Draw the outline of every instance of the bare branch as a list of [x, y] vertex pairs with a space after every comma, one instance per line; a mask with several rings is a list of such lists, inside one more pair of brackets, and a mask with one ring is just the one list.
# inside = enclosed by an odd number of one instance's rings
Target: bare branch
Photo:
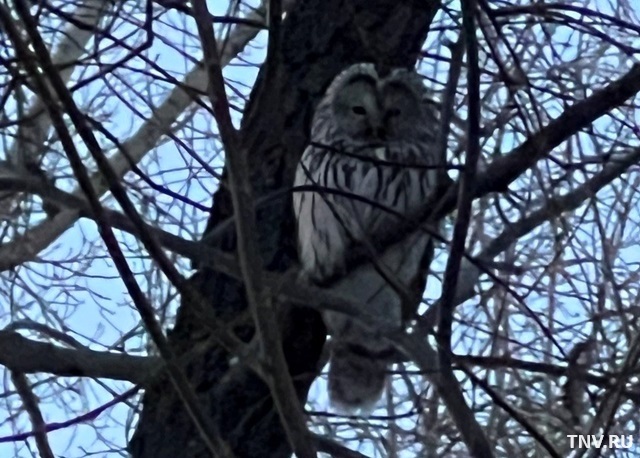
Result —
[[[469, 226], [471, 219], [472, 194], [476, 178], [477, 167], [481, 152], [480, 143], [480, 118], [481, 114], [480, 95], [480, 74], [478, 66], [478, 47], [476, 36], [475, 18], [477, 6], [475, 0], [464, 0], [462, 6], [464, 43], [467, 50], [467, 84], [468, 100], [467, 151], [464, 169], [458, 186], [457, 215], [443, 282], [443, 291], [439, 306], [438, 346], [439, 362], [438, 371], [436, 386], [440, 395], [445, 401], [471, 453], [478, 457], [493, 457], [492, 448], [484, 432], [466, 403], [458, 382], [453, 373], [451, 366], [451, 331], [453, 316], [455, 292]], [[413, 359], [419, 355], [412, 354]]]
[[[112, 6], [111, 2], [106, 2], [102, 0], [82, 0], [77, 6], [67, 27], [61, 33], [62, 38], [51, 58], [53, 64], [58, 70], [60, 77], [64, 84], [68, 83], [78, 63], [78, 59], [84, 54], [87, 43], [94, 37], [99, 23]], [[7, 159], [15, 165], [25, 165], [29, 163], [39, 164], [45, 147], [45, 143], [51, 130], [51, 121], [46, 112], [46, 102], [37, 96], [30, 104], [30, 108], [24, 113], [24, 118], [29, 122], [21, 122], [15, 141], [7, 153]]]
[[[627, 153], [612, 155], [603, 170], [575, 189], [561, 196], [549, 198], [544, 206], [515, 222], [510, 224], [496, 237], [490, 241], [475, 258], [475, 263], [463, 262], [460, 275], [466, 279], [458, 291], [454, 302], [457, 306], [474, 295], [474, 288], [480, 276], [484, 272], [479, 268], [483, 263], [491, 260], [511, 247], [516, 241], [550, 220], [562, 214], [576, 209], [613, 181], [618, 178], [628, 169], [640, 161], [640, 147]], [[438, 307], [436, 303], [421, 319], [422, 323], [431, 327], [435, 325]]]
[[[133, 218], [135, 224], [137, 214], [122, 189], [117, 187], [113, 179], [113, 172], [108, 168], [108, 162], [101, 152], [98, 144], [92, 133], [86, 129], [82, 115], [76, 106], [71, 95], [57, 73], [31, 15], [23, 0], [18, 0], [16, 4], [17, 10], [31, 39], [35, 53], [46, 74], [57, 97], [53, 96], [35, 64], [30, 53], [12, 23], [10, 14], [0, 4], [0, 17], [18, 55], [24, 62], [42, 98], [51, 101], [59, 99], [62, 106], [55, 103], [48, 103], [47, 108], [53, 124], [59, 136], [76, 177], [91, 206], [107, 249], [112, 257], [124, 283], [141, 315], [144, 323], [160, 353], [167, 363], [170, 378], [189, 412], [203, 440], [213, 455], [228, 456], [228, 447], [219, 437], [211, 419], [203, 414], [193, 390], [178, 363], [155, 317], [154, 311], [138, 284], [116, 239], [111, 228], [103, 220], [103, 210], [85, 167], [64, 122], [63, 112], [69, 115], [109, 183], [112, 191], [129, 216]], [[144, 231], [141, 235], [144, 242], [150, 242]], [[153, 253], [154, 244], [146, 243], [148, 249]]]
[[[136, 394], [139, 388], [135, 387], [117, 396], [112, 400], [98, 408], [70, 420], [58, 423], [50, 423], [45, 425], [46, 432], [51, 432], [63, 429], [75, 425], [91, 421], [98, 417], [102, 413], [117, 404], [124, 401]], [[10, 436], [0, 437], [0, 444], [5, 443], [23, 441], [36, 435], [36, 431], [26, 433], [16, 434]]]
[[[110, 158], [110, 166], [119, 177], [123, 177], [130, 169], [132, 163], [139, 163], [149, 151], [155, 147], [162, 136], [172, 132], [172, 127], [180, 116], [194, 101], [194, 93], [205, 92], [207, 84], [207, 75], [201, 64], [196, 64], [185, 77], [183, 83], [177, 84], [167, 98], [156, 108], [153, 118], [146, 122], [128, 139], [122, 145], [122, 149]], [[51, 220], [46, 220], [31, 229], [19, 239], [0, 246], [0, 258], [4, 266], [15, 266], [34, 259], [39, 253], [59, 237], [77, 221], [77, 214], [70, 212], [63, 212]], [[256, 35], [260, 29], [244, 24], [235, 27], [226, 41], [220, 57], [222, 66], [226, 66]], [[92, 183], [98, 194], [102, 195], [109, 190], [98, 171], [91, 178]], [[264, 17], [264, 8], [259, 8], [246, 17], [253, 21], [261, 21]], [[126, 150], [127, 156], [121, 152]], [[289, 5], [293, 2], [284, 2]]]
[[329, 454], [332, 458], [370, 458], [365, 455], [359, 452], [348, 449], [345, 447], [334, 441], [329, 438], [318, 435], [313, 435], [313, 438], [317, 445], [318, 450], [325, 453]]
[[481, 116], [480, 93], [480, 75], [478, 65], [478, 46], [476, 38], [475, 16], [477, 12], [477, 3], [473, 0], [464, 0], [463, 4], [463, 34], [467, 52], [467, 92], [468, 100], [467, 151], [464, 170], [459, 181], [457, 201], [457, 214], [446, 267], [444, 276], [442, 296], [439, 302], [439, 321], [438, 330], [441, 370], [450, 370], [451, 328], [453, 321], [453, 304], [462, 258], [465, 251], [466, 239], [471, 218], [472, 193], [475, 183], [477, 169], [481, 151], [480, 144], [480, 122]]
[[132, 383], [143, 385], [153, 376], [160, 367], [158, 358], [135, 356], [106, 352], [101, 352], [83, 348], [67, 349], [49, 343], [39, 342], [28, 339], [13, 331], [0, 330], [0, 364], [15, 372], [26, 373], [49, 373], [61, 376], [74, 377], [86, 377], [128, 381]]

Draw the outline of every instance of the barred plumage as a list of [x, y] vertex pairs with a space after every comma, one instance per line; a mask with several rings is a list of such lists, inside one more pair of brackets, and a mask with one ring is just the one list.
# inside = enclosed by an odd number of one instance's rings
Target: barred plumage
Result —
[[[324, 316], [333, 341], [329, 379], [329, 388], [332, 404], [349, 411], [370, 408], [378, 400], [384, 385], [386, 371], [393, 349], [379, 336], [380, 332], [398, 328], [401, 324], [401, 298], [372, 263], [363, 264], [345, 275], [345, 259], [354, 245], [365, 242], [376, 248], [379, 231], [399, 223], [397, 213], [405, 215], [419, 207], [436, 183], [436, 167], [438, 163], [434, 147], [437, 130], [437, 114], [418, 75], [410, 71], [398, 69], [381, 79], [372, 64], [358, 64], [339, 74], [327, 90], [315, 113], [311, 134], [311, 143], [303, 154], [296, 175], [295, 186], [314, 186], [318, 189], [295, 192], [293, 199], [298, 231], [298, 249], [303, 270], [312, 281], [330, 287], [333, 291], [354, 299], [367, 312], [385, 321], [385, 329], [371, 330], [342, 314], [325, 311]], [[432, 250], [430, 237], [420, 230], [408, 236], [405, 240], [378, 253], [377, 261], [402, 284], [417, 306], [425, 285], [426, 273]]]

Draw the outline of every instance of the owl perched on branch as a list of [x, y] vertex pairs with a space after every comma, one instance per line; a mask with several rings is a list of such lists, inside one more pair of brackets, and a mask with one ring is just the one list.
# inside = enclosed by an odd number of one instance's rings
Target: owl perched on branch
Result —
[[[380, 233], [402, 223], [401, 218], [423, 205], [429, 192], [436, 187], [437, 168], [442, 165], [435, 148], [438, 126], [437, 111], [419, 75], [407, 69], [394, 69], [385, 76], [379, 75], [373, 64], [356, 64], [339, 74], [330, 85], [316, 109], [311, 130], [311, 142], [302, 155], [295, 177], [295, 186], [305, 186], [304, 190], [295, 191], [293, 197], [299, 256], [303, 271], [309, 280], [357, 303], [363, 311], [383, 323], [374, 329], [345, 314], [327, 311], [322, 315], [333, 338], [328, 380], [331, 402], [335, 407], [350, 412], [371, 410], [381, 395], [394, 349], [382, 336], [386, 332], [399, 330], [406, 315], [407, 297], [413, 314], [421, 299], [433, 250], [431, 238], [423, 229], [410, 233], [400, 242], [385, 249], [379, 246]], [[350, 251], [359, 246], [367, 247], [370, 257], [369, 261], [347, 272], [346, 267]]]

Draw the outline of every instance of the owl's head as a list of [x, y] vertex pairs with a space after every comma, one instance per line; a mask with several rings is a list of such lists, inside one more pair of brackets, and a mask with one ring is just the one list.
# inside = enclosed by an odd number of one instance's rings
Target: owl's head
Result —
[[337, 133], [353, 140], [369, 143], [375, 143], [399, 140], [415, 139], [426, 131], [434, 130], [432, 123], [435, 119], [434, 106], [428, 103], [428, 93], [419, 75], [407, 69], [394, 69], [386, 77], [380, 77], [373, 64], [357, 64], [348, 68], [337, 76], [326, 91], [324, 102], [331, 115]]

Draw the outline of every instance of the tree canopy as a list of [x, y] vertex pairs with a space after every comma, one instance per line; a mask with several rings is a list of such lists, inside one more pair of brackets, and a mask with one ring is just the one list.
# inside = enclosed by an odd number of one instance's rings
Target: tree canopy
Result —
[[[0, 3], [0, 271], [0, 363], [4, 381], [0, 414], [0, 452], [3, 456], [264, 457], [334, 457], [567, 456], [575, 446], [569, 435], [640, 435], [638, 375], [640, 352], [638, 288], [640, 117], [639, 6], [631, 0], [532, 2], [520, 0], [288, 0], [216, 2], [193, 1], [9, 0]], [[443, 227], [419, 311], [408, 331], [387, 336], [399, 353], [385, 396], [371, 417], [344, 416], [328, 407], [323, 371], [327, 358], [326, 330], [318, 312], [329, 307], [375, 326], [376, 317], [360, 313], [351, 300], [298, 280], [291, 198], [294, 169], [307, 142], [312, 113], [327, 85], [340, 70], [358, 61], [417, 69], [439, 104], [440, 151], [447, 160], [446, 180], [412, 219], [390, 229], [385, 244], [402, 237], [404, 224], [429, 230], [435, 222]], [[622, 442], [615, 456], [637, 456]], [[372, 261], [355, 251], [350, 266]], [[601, 449], [574, 450], [592, 455]]]

